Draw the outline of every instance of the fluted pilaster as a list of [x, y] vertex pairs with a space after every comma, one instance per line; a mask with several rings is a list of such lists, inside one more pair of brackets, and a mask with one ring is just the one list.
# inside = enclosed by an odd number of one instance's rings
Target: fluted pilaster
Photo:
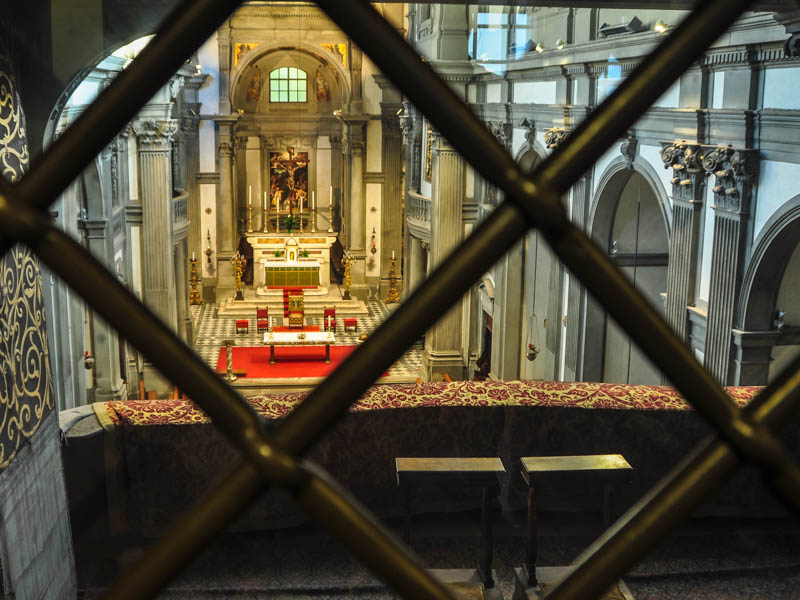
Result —
[[678, 336], [686, 342], [688, 334], [688, 325], [687, 306], [695, 303], [695, 285], [697, 274], [698, 245], [701, 226], [702, 209], [707, 174], [703, 166], [703, 158], [705, 151], [702, 145], [683, 142], [662, 142], [661, 157], [665, 167], [673, 170], [671, 197], [673, 217], [669, 249], [667, 280], [666, 320]]
[[142, 237], [142, 290], [144, 303], [160, 317], [168, 326], [177, 331], [177, 309], [175, 293], [175, 275], [173, 271], [173, 258], [171, 234], [172, 216], [171, 139], [177, 129], [177, 121], [172, 120], [156, 121], [135, 121], [133, 128], [138, 144], [140, 186], [143, 218]]
[[706, 171], [715, 176], [714, 197], [714, 231], [708, 317], [705, 346], [705, 366], [720, 383], [728, 383], [731, 379], [732, 331], [734, 312], [740, 289], [744, 266], [747, 223], [750, 214], [752, 193], [759, 166], [758, 151], [750, 149], [737, 149], [730, 147], [720, 147], [705, 154], [703, 164]]

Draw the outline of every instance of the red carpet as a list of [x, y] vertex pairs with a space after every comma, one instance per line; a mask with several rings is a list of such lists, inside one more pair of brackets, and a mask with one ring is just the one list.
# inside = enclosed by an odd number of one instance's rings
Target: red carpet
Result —
[[[350, 345], [331, 346], [331, 363], [326, 365], [323, 361], [325, 353], [324, 346], [308, 346], [304, 347], [276, 346], [275, 353], [277, 363], [273, 365], [269, 364], [269, 350], [268, 346], [250, 347], [233, 347], [233, 369], [247, 371], [243, 378], [277, 378], [322, 377], [327, 376], [357, 347]], [[217, 373], [224, 373], [226, 369], [226, 359], [225, 348], [221, 347], [217, 365]]]

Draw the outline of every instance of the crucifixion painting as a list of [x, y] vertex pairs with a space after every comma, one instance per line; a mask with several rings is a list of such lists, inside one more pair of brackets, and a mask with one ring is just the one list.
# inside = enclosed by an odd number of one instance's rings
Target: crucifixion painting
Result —
[[273, 209], [294, 214], [299, 208], [301, 200], [304, 210], [308, 210], [308, 152], [295, 152], [293, 147], [288, 147], [286, 152], [270, 152], [270, 189], [271, 205]]

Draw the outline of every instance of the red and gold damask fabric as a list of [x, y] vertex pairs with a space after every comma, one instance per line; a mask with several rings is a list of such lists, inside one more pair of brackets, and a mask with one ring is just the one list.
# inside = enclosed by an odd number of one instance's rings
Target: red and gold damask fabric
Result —
[[[415, 385], [381, 385], [370, 388], [350, 410], [354, 412], [403, 408], [443, 406], [465, 406], [574, 407], [588, 409], [642, 410], [691, 410], [690, 406], [674, 388], [663, 386], [626, 385], [618, 384], [529, 381], [477, 382], [465, 381], [448, 383], [430, 383]], [[103, 405], [97, 405], [102, 421], [116, 425], [198, 424], [210, 422], [204, 413], [191, 402], [180, 400], [108, 402]], [[304, 393], [251, 396], [247, 398], [258, 414], [267, 419], [283, 418], [306, 397]], [[761, 389], [757, 387], [727, 387], [729, 396], [742, 407]]]

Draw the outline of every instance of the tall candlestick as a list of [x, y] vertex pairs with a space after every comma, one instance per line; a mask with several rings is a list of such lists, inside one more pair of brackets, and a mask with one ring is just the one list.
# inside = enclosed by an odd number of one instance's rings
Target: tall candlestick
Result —
[[277, 218], [276, 219], [276, 233], [280, 233], [280, 202], [278, 202], [276, 208], [276, 214]]
[[303, 231], [303, 199], [301, 195], [299, 206], [299, 232], [302, 233]]

